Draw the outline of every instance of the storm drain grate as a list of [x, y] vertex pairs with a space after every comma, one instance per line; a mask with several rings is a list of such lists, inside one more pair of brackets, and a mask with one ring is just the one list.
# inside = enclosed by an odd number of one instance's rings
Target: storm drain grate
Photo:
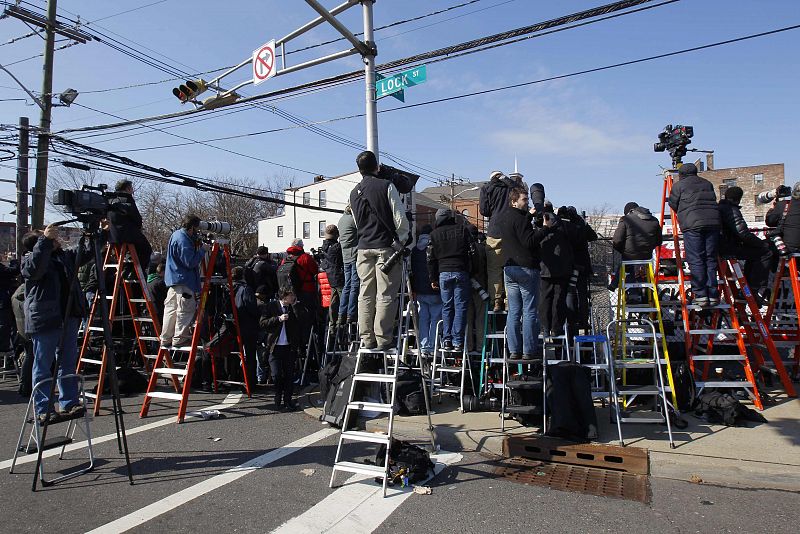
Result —
[[518, 483], [547, 487], [558, 490], [577, 492], [594, 495], [619, 498], [641, 502], [646, 504], [650, 503], [650, 489], [649, 480], [646, 475], [639, 475], [610, 470], [555, 463], [549, 463], [517, 457], [503, 459], [495, 470], [496, 475]]

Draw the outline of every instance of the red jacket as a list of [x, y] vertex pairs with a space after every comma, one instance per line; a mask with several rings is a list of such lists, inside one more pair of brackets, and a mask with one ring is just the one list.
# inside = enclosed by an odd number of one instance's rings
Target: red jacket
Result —
[[300, 281], [300, 286], [299, 291], [305, 293], [317, 293], [316, 281], [316, 277], [319, 271], [318, 265], [312, 256], [304, 252], [302, 248], [296, 247], [289, 247], [286, 254], [297, 255], [297, 271]]

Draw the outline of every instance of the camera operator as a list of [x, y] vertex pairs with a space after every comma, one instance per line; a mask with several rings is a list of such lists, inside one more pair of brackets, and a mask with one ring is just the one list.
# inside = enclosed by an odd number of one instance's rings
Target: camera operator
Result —
[[568, 287], [574, 266], [574, 247], [577, 242], [577, 231], [571, 224], [565, 223], [554, 213], [546, 212], [543, 215], [543, 223], [542, 238], [540, 244], [540, 288], [539, 315], [543, 335], [554, 337], [564, 335], [564, 325], [567, 319], [567, 309], [566, 304]]
[[743, 271], [748, 284], [759, 304], [763, 304], [768, 290], [768, 282], [769, 272], [772, 261], [772, 254], [767, 242], [762, 240], [750, 231], [740, 209], [740, 202], [743, 195], [743, 189], [735, 186], [728, 188], [725, 192], [725, 198], [719, 201], [720, 214], [722, 223], [721, 239], [719, 248], [721, 256], [734, 257], [745, 262]]
[[273, 295], [277, 294], [277, 284], [276, 267], [270, 258], [269, 249], [265, 246], [258, 246], [256, 254], [245, 263], [244, 273], [245, 281], [254, 291], [261, 286], [266, 286], [268, 294]]
[[462, 351], [464, 342], [468, 307], [471, 298], [470, 281], [470, 248], [472, 239], [466, 226], [462, 224], [457, 224], [452, 209], [439, 209], [436, 213], [436, 228], [430, 235], [430, 242], [428, 246], [428, 267], [432, 288], [441, 290], [443, 330], [441, 347], [447, 350]]
[[321, 254], [320, 268], [326, 273], [328, 282], [331, 290], [331, 298], [329, 308], [329, 322], [330, 328], [335, 328], [338, 319], [339, 307], [341, 297], [345, 283], [345, 277], [342, 248], [339, 242], [339, 230], [336, 225], [331, 224], [326, 226], [324, 234], [324, 240], [320, 250]]
[[420, 348], [425, 355], [429, 356], [433, 354], [436, 328], [442, 314], [442, 302], [439, 292], [433, 289], [427, 263], [427, 248], [430, 242], [430, 235], [434, 229], [429, 225], [424, 225], [419, 231], [416, 242], [411, 254], [411, 265], [412, 287], [415, 293], [412, 297], [417, 301], [419, 313], [420, 343]]
[[490, 181], [481, 187], [480, 191], [479, 210], [481, 215], [489, 219], [486, 229], [487, 268], [488, 288], [495, 312], [503, 311], [505, 296], [503, 267], [505, 261], [503, 257], [501, 235], [499, 224], [500, 214], [509, 207], [509, 193], [516, 183], [499, 171], [493, 171], [490, 175]]
[[344, 286], [342, 292], [338, 314], [338, 325], [343, 326], [357, 321], [357, 303], [359, 291], [359, 280], [356, 267], [358, 236], [358, 232], [354, 220], [349, 201], [339, 222], [338, 227], [340, 234], [340, 243], [344, 266]]
[[284, 286], [279, 289], [278, 300], [272, 301], [262, 308], [263, 313], [260, 319], [260, 327], [266, 331], [266, 348], [269, 353], [269, 364], [275, 387], [275, 407], [280, 410], [291, 411], [296, 409], [296, 405], [292, 400], [294, 381], [295, 364], [299, 348], [305, 343], [302, 333], [302, 323], [309, 321], [307, 309], [296, 297], [292, 289]]
[[793, 187], [791, 193], [791, 197], [787, 200], [778, 200], [777, 196], [772, 208], [767, 213], [765, 219], [767, 226], [777, 228], [782, 237], [787, 249], [788, 253], [796, 253], [800, 252], [800, 182], [796, 182]]
[[365, 348], [385, 350], [393, 346], [393, 338], [402, 272], [402, 267], [396, 263], [385, 270], [387, 261], [394, 255], [395, 251], [401, 251], [409, 242], [409, 224], [397, 189], [391, 181], [380, 177], [380, 169], [375, 154], [369, 151], [359, 153], [356, 161], [363, 180], [351, 191], [350, 202], [358, 234], [357, 272], [360, 280], [360, 291], [358, 303], [358, 319], [360, 336]]
[[470, 257], [471, 261], [471, 297], [467, 317], [467, 351], [480, 351], [483, 345], [485, 330], [485, 319], [486, 307], [489, 300], [489, 293], [485, 290], [488, 286], [487, 273], [487, 255], [486, 238], [484, 234], [480, 233], [475, 225], [467, 223], [467, 228], [470, 234], [472, 245]]
[[[58, 350], [58, 383], [60, 411], [70, 415], [80, 414], [86, 408], [79, 403], [77, 379], [61, 380], [62, 375], [75, 373], [78, 357], [77, 340], [79, 327], [87, 311], [87, 301], [77, 282], [75, 274], [77, 249], [64, 250], [58, 238], [58, 227], [50, 225], [42, 232], [37, 231], [26, 234], [23, 239], [24, 248], [29, 252], [22, 260], [21, 270], [25, 285], [25, 331], [31, 339], [34, 353], [33, 370], [33, 384], [52, 377], [52, 367]], [[48, 409], [50, 386], [39, 389], [34, 401], [36, 415], [43, 424]], [[90, 243], [82, 256], [84, 263], [95, 257]], [[67, 301], [71, 299], [71, 308], [67, 309]]]
[[532, 224], [533, 214], [528, 211], [528, 192], [526, 188], [513, 188], [509, 195], [509, 208], [501, 212], [498, 223], [503, 245], [503, 254], [506, 259], [504, 268], [505, 286], [508, 298], [507, 336], [508, 350], [512, 359], [533, 359], [541, 354], [538, 345], [540, 327], [537, 307], [539, 301], [540, 279], [540, 243], [545, 231], [541, 229], [535, 229]]
[[192, 334], [191, 329], [197, 305], [197, 298], [201, 290], [200, 265], [208, 248], [198, 237], [200, 218], [193, 214], [187, 214], [182, 221], [181, 227], [171, 235], [167, 249], [165, 283], [168, 288], [164, 309], [161, 337], [161, 347], [177, 349], [191, 343]]
[[108, 196], [109, 244], [121, 244], [126, 243], [134, 245], [140, 264], [145, 275], [148, 273], [148, 267], [152, 251], [152, 247], [142, 232], [142, 218], [133, 198], [133, 186], [130, 180], [124, 179], [117, 182], [114, 194]]
[[573, 317], [569, 321], [574, 324], [576, 328], [581, 328], [588, 331], [591, 327], [589, 323], [590, 314], [589, 309], [590, 305], [589, 286], [590, 279], [593, 273], [589, 242], [597, 241], [598, 235], [594, 230], [578, 213], [574, 206], [568, 206], [564, 209], [560, 208], [557, 213], [563, 222], [574, 227], [576, 231], [576, 242], [573, 247], [575, 268], [577, 275], [576, 287], [568, 293], [567, 300], [568, 313]]
[[698, 176], [696, 166], [691, 163], [684, 163], [679, 170], [679, 181], [673, 185], [669, 198], [669, 205], [677, 215], [683, 235], [686, 260], [690, 267], [692, 292], [695, 303], [701, 307], [719, 305], [719, 291], [717, 283], [717, 257], [720, 229], [720, 214], [713, 185], [707, 180]]
[[245, 358], [245, 370], [247, 374], [248, 383], [252, 386], [256, 384], [256, 378], [257, 356], [256, 352], [259, 332], [260, 313], [254, 289], [249, 286], [244, 278], [244, 268], [236, 265], [231, 272], [235, 303]]

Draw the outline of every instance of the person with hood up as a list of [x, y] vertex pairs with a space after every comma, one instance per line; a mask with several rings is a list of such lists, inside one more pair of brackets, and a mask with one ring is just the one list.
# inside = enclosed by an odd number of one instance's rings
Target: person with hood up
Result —
[[341, 247], [344, 273], [344, 285], [342, 291], [338, 313], [338, 322], [340, 326], [357, 321], [357, 305], [359, 290], [359, 280], [356, 266], [358, 239], [358, 232], [353, 217], [351, 207], [348, 203], [338, 224], [340, 235], [339, 242]]
[[577, 230], [569, 223], [564, 223], [555, 213], [545, 212], [543, 216], [543, 224], [542, 237], [540, 243], [540, 275], [541, 273], [539, 312], [541, 323], [541, 331], [544, 336], [561, 336], [564, 332], [564, 325], [567, 318], [567, 310], [566, 303], [568, 287], [574, 266], [574, 247], [577, 242]]
[[669, 198], [669, 205], [677, 215], [684, 241], [685, 257], [690, 269], [692, 290], [694, 303], [702, 307], [719, 305], [719, 291], [717, 283], [717, 255], [720, 233], [720, 214], [713, 185], [707, 180], [698, 176], [697, 167], [692, 163], [684, 163], [679, 169], [679, 181], [673, 185]]
[[624, 215], [620, 219], [612, 239], [613, 248], [622, 254], [622, 261], [652, 259], [653, 251], [662, 243], [662, 234], [659, 220], [651, 214], [647, 208], [640, 206], [635, 202], [628, 202], [624, 208]]
[[590, 331], [590, 296], [589, 291], [590, 279], [593, 273], [592, 263], [589, 243], [597, 240], [598, 236], [592, 227], [578, 213], [574, 206], [560, 207], [557, 213], [562, 221], [573, 226], [576, 230], [577, 240], [573, 248], [575, 269], [577, 273], [577, 280], [576, 287], [568, 292], [567, 299], [568, 314], [572, 316], [570, 323], [574, 323], [575, 327]]
[[486, 228], [487, 276], [488, 280], [488, 288], [494, 311], [498, 312], [504, 309], [505, 294], [503, 269], [504, 261], [502, 248], [501, 231], [499, 226], [500, 214], [509, 207], [509, 193], [515, 185], [514, 181], [499, 171], [492, 171], [489, 182], [483, 185], [480, 190], [479, 209], [481, 215], [489, 219]]
[[436, 213], [436, 228], [430, 235], [430, 243], [428, 247], [428, 268], [432, 288], [440, 290], [442, 301], [442, 311], [443, 331], [441, 348], [447, 350], [462, 351], [464, 346], [467, 312], [470, 299], [470, 252], [471, 238], [465, 225], [456, 223], [454, 211], [447, 209], [439, 209]]
[[420, 331], [420, 348], [425, 355], [433, 355], [436, 330], [438, 322], [442, 316], [442, 302], [439, 292], [433, 289], [427, 263], [427, 248], [430, 242], [430, 235], [433, 230], [430, 225], [426, 225], [421, 228], [415, 245], [411, 253], [411, 268], [413, 296], [417, 303], [418, 307]]
[[340, 300], [345, 283], [345, 276], [342, 249], [339, 240], [339, 230], [336, 225], [331, 224], [326, 226], [324, 234], [324, 239], [320, 249], [322, 256], [320, 263], [320, 269], [326, 273], [328, 282], [331, 290], [331, 299], [329, 307], [329, 322], [330, 328], [334, 328], [337, 323], [339, 311]]
[[244, 273], [244, 267], [236, 266], [231, 271], [233, 283], [234, 298], [245, 359], [245, 369], [249, 386], [255, 387], [257, 376], [257, 345], [259, 334], [259, 326], [261, 315], [254, 289], [246, 283]]
[[[486, 289], [488, 285], [487, 274], [487, 247], [485, 242], [486, 236], [481, 233], [475, 225], [467, 223], [467, 228], [471, 237], [471, 296], [467, 319], [468, 326], [467, 339], [467, 351], [478, 351], [482, 350], [485, 334], [486, 307], [491, 301]], [[480, 287], [476, 289], [475, 285], [476, 281]]]

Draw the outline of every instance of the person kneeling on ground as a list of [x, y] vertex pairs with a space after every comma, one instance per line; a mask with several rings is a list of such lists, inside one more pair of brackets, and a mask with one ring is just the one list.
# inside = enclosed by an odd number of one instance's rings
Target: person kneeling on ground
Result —
[[270, 355], [269, 360], [270, 368], [275, 386], [275, 406], [277, 410], [292, 411], [298, 407], [292, 400], [294, 384], [294, 373], [297, 354], [297, 348], [302, 346], [302, 336], [301, 323], [309, 320], [306, 308], [297, 298], [293, 290], [285, 286], [279, 289], [278, 299], [267, 304], [261, 317], [260, 324], [261, 328], [265, 330], [267, 335], [266, 344]]

